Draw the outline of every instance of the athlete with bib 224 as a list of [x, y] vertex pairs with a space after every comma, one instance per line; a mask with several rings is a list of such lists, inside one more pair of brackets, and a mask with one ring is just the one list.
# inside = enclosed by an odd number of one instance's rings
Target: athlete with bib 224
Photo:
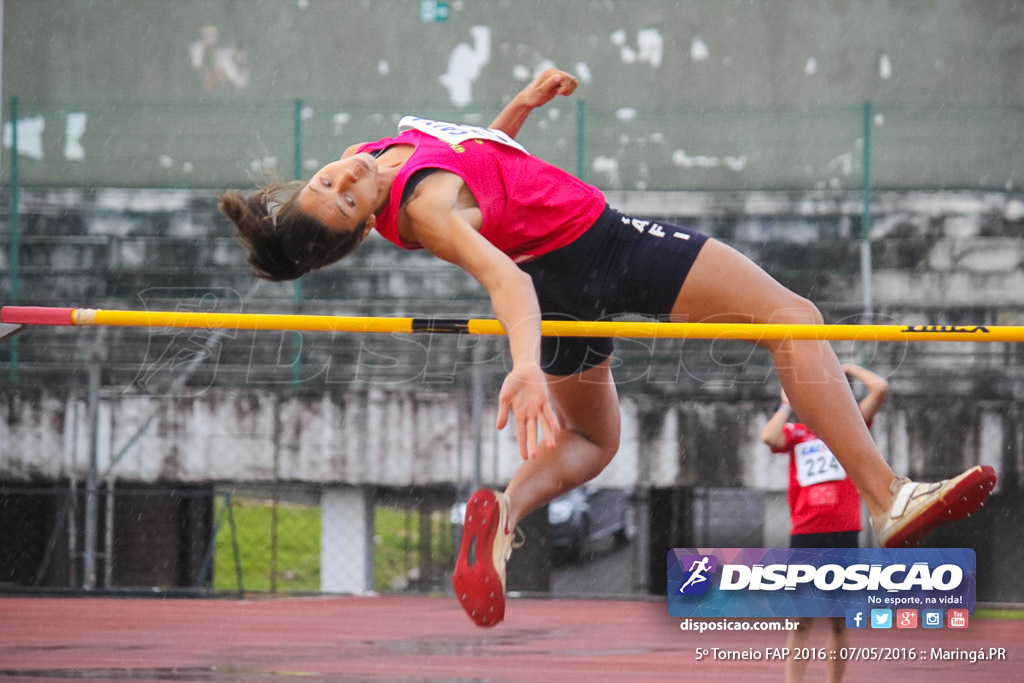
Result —
[[[803, 423], [790, 421], [792, 410], [784, 389], [781, 393], [781, 405], [763, 428], [761, 439], [776, 453], [783, 453], [789, 456], [788, 502], [791, 522], [790, 548], [855, 548], [859, 546], [859, 532], [861, 528], [861, 506], [856, 487], [826, 444]], [[842, 366], [847, 376], [861, 382], [867, 393], [858, 404], [863, 420], [869, 428], [888, 394], [889, 384], [884, 378], [860, 366], [849, 364]], [[806, 646], [814, 619], [800, 619], [797, 629], [788, 635], [785, 683], [801, 683], [807, 666], [807, 659], [793, 656]], [[828, 618], [830, 630], [826, 649], [832, 652], [843, 652], [847, 645], [845, 618]], [[842, 680], [846, 662], [841, 656], [826, 662], [826, 680], [830, 683], [838, 683]]]
[[[304, 182], [268, 186], [249, 194], [230, 190], [221, 195], [220, 209], [233, 221], [256, 276], [285, 281], [334, 263], [355, 249], [372, 229], [404, 249], [423, 249], [464, 269], [483, 286], [508, 336], [512, 365], [498, 396], [498, 429], [514, 414], [522, 463], [503, 493], [481, 489], [468, 500], [462, 547], [453, 578], [456, 595], [471, 618], [480, 626], [492, 626], [503, 619], [505, 569], [515, 525], [524, 515], [598, 475], [619, 448], [620, 412], [610, 366], [612, 339], [541, 338], [541, 318], [600, 320], [623, 314], [643, 314], [661, 319], [747, 323], [822, 323], [821, 314], [811, 302], [790, 292], [736, 250], [689, 229], [625, 216], [608, 207], [602, 192], [527, 152], [513, 139], [532, 110], [576, 89], [577, 79], [562, 71], [548, 68], [517, 94], [486, 129], [405, 117], [396, 137], [355, 145]], [[995, 470], [979, 467], [935, 486], [900, 481], [874, 446], [832, 348], [822, 341], [760, 341], [773, 355], [782, 385], [802, 418], [833, 450], [875, 516], [880, 542], [890, 546], [914, 543], [935, 524], [968, 514], [981, 504], [995, 484]]]

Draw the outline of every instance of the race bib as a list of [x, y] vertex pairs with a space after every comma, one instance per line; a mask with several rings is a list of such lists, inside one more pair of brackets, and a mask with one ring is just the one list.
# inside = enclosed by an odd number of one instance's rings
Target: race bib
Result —
[[436, 121], [413, 116], [405, 116], [399, 121], [398, 128], [400, 133], [413, 128], [452, 145], [459, 145], [470, 140], [486, 140], [506, 145], [528, 154], [528, 151], [511, 137], [502, 131], [490, 128]]
[[798, 444], [794, 449], [798, 483], [805, 487], [829, 481], [838, 481], [846, 478], [845, 471], [828, 447], [820, 440], [812, 440]]

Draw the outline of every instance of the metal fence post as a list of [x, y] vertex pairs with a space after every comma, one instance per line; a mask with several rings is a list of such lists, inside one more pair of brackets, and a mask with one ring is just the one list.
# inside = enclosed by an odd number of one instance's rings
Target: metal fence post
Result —
[[471, 410], [473, 454], [472, 489], [475, 490], [481, 487], [483, 478], [483, 450], [482, 446], [483, 430], [482, 422], [483, 418], [484, 390], [483, 366], [484, 360], [483, 343], [482, 341], [474, 346], [473, 353], [473, 364], [471, 370]]
[[585, 100], [581, 98], [577, 102], [577, 161], [576, 176], [581, 180], [585, 180]]
[[101, 335], [97, 334], [90, 360], [89, 371], [88, 402], [89, 444], [89, 462], [86, 480], [83, 549], [83, 589], [88, 591], [96, 588], [96, 545], [98, 533], [98, 503], [97, 499], [99, 432], [100, 352], [99, 347]]
[[[302, 117], [303, 105], [302, 100], [296, 99], [294, 103], [293, 124], [293, 180], [301, 180], [302, 176]], [[297, 385], [301, 382], [302, 372], [302, 333], [297, 331], [292, 333], [293, 362], [292, 369], [293, 384]], [[294, 301], [296, 313], [300, 313], [303, 299], [303, 277], [298, 277], [294, 283]]]
[[[10, 175], [10, 213], [9, 217], [10, 233], [9, 256], [10, 294], [11, 304], [18, 304], [20, 296], [20, 232], [19, 209], [19, 182], [18, 105], [18, 97], [12, 97], [10, 101], [11, 131]], [[9, 378], [12, 384], [19, 382], [19, 341], [17, 335], [9, 340], [10, 350]]]
[[865, 101], [863, 107], [863, 140], [862, 173], [863, 199], [861, 245], [860, 243], [861, 263], [862, 298], [863, 315], [865, 323], [870, 323], [873, 318], [872, 265], [871, 245], [870, 241], [871, 219], [871, 143], [872, 107], [871, 101]]

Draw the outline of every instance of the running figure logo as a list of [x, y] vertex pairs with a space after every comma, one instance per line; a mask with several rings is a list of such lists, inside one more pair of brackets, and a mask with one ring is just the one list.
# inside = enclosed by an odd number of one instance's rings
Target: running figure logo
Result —
[[701, 595], [706, 593], [710, 587], [711, 583], [708, 575], [716, 572], [718, 563], [717, 557], [710, 555], [693, 555], [680, 558], [680, 565], [686, 569], [687, 573], [683, 582], [679, 589], [679, 593], [686, 595]]

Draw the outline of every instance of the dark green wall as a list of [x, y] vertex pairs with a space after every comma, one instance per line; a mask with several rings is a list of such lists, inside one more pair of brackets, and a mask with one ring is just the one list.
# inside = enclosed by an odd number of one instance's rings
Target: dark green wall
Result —
[[[1018, 1], [978, 0], [715, 0], [453, 0], [448, 22], [423, 24], [417, 0], [5, 0], [4, 92], [28, 98], [186, 100], [208, 96], [189, 60], [189, 46], [199, 39], [202, 26], [217, 26], [220, 47], [243, 49], [252, 81], [247, 88], [222, 87], [215, 97], [251, 100], [329, 99], [365, 103], [408, 101], [444, 106], [449, 100], [438, 80], [457, 44], [472, 44], [472, 26], [489, 26], [491, 48], [474, 93], [475, 101], [493, 104], [514, 93], [513, 68], [551, 61], [572, 70], [579, 61], [588, 64], [594, 82], [585, 95], [598, 106], [622, 106], [847, 104], [865, 99], [923, 100], [956, 103], [1024, 102], [1024, 7]], [[638, 50], [638, 30], [656, 29], [664, 39], [660, 67], [640, 57], [632, 64], [623, 59], [622, 47]], [[690, 56], [695, 39], [707, 45], [707, 60], [695, 60]], [[879, 77], [879, 61], [888, 55], [893, 76]], [[807, 59], [816, 59], [816, 72], [806, 74]], [[381, 59], [390, 65], [386, 76], [379, 72]], [[622, 46], [612, 35], [622, 30]]]
[[[1024, 131], [1024, 5], [1014, 0], [564, 0], [451, 0], [448, 22], [423, 23], [418, 0], [7, 0], [4, 4], [3, 90], [6, 121], [11, 96], [20, 98], [21, 116], [45, 119], [43, 160], [26, 157], [22, 170], [26, 184], [215, 187], [244, 181], [263, 166], [294, 176], [293, 100], [303, 100], [302, 174], [360, 139], [390, 134], [397, 114], [410, 112], [486, 123], [534, 70], [549, 62], [586, 77], [578, 95], [586, 100], [585, 156], [577, 158], [577, 102], [559, 101], [522, 133], [534, 151], [604, 187], [627, 189], [787, 189], [850, 188], [860, 183], [862, 101], [873, 101], [877, 143], [884, 145], [875, 173], [878, 186], [1011, 189], [1022, 184], [1020, 163], [1010, 156]], [[218, 81], [209, 69], [193, 67], [190, 51], [205, 26], [217, 27], [217, 45], [247, 76]], [[456, 97], [440, 82], [453, 60], [465, 67], [476, 60], [479, 68], [467, 100]], [[85, 112], [88, 123], [80, 140], [86, 159], [67, 159], [68, 112]]]

